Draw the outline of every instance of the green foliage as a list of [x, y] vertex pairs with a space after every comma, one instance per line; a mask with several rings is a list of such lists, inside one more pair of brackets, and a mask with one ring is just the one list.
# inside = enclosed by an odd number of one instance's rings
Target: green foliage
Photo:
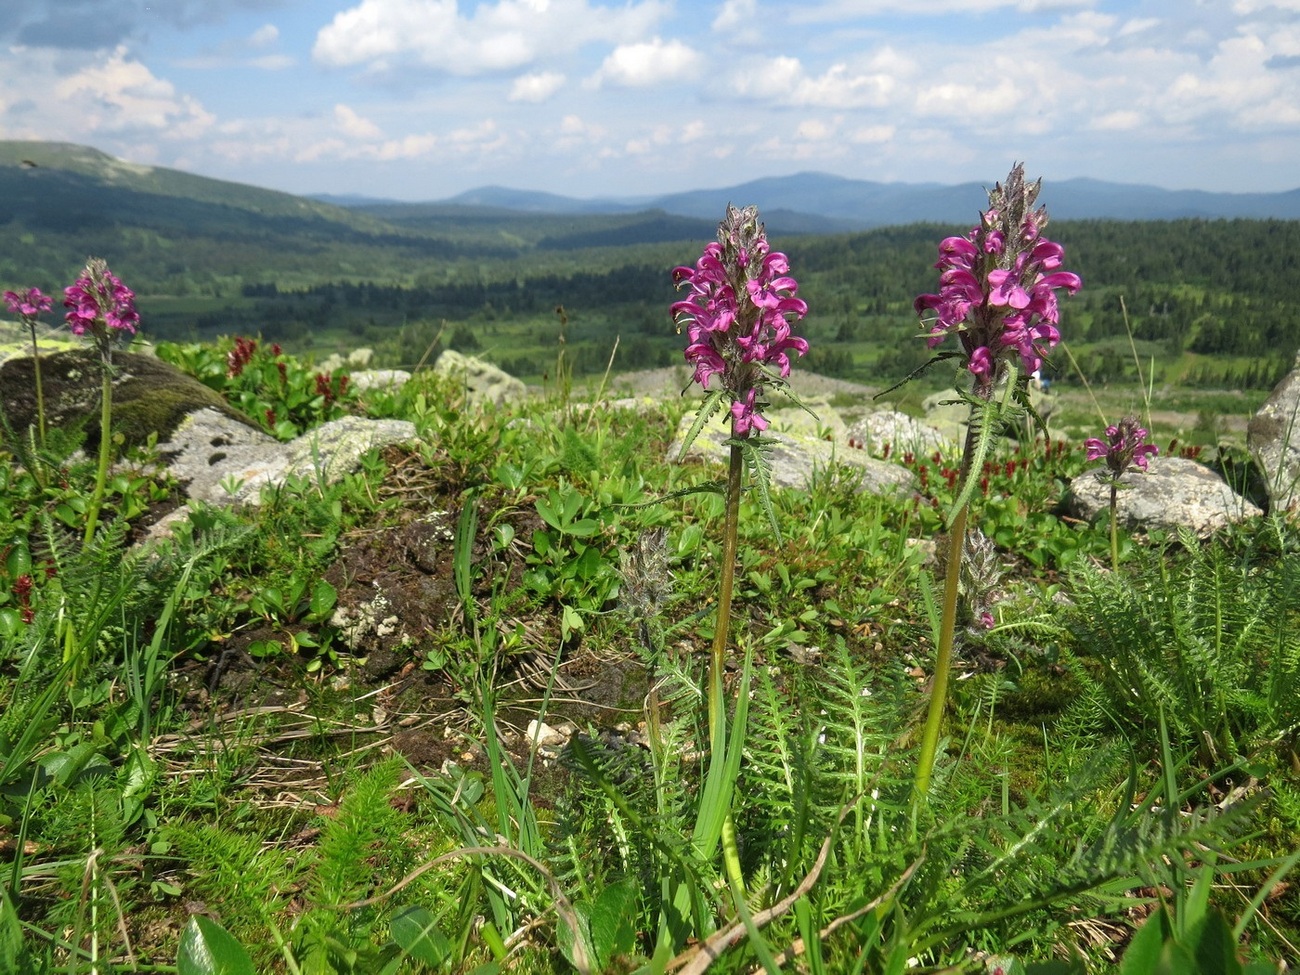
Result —
[[293, 440], [305, 431], [349, 412], [356, 406], [356, 395], [346, 374], [332, 374], [312, 369], [296, 357], [285, 353], [278, 344], [238, 337], [213, 344], [160, 342], [156, 349], [158, 357], [173, 364], [220, 394], [233, 406], [281, 440]]
[[546, 527], [533, 532], [533, 551], [528, 557], [529, 567], [524, 576], [524, 583], [538, 595], [557, 599], [563, 608], [562, 624], [565, 637], [584, 628], [583, 614], [599, 611], [616, 588], [616, 577], [602, 532], [601, 512], [574, 486], [562, 480], [558, 487], [549, 490], [545, 497], [536, 499], [535, 508]]
[[219, 924], [206, 916], [194, 915], [190, 920], [182, 933], [177, 961], [178, 975], [254, 975], [255, 970], [246, 950]]
[[[922, 482], [921, 498], [864, 495], [836, 471], [820, 472], [806, 492], [776, 488], [742, 499], [732, 629], [745, 654], [723, 668], [731, 735], [719, 763], [701, 756], [711, 725], [700, 689], [700, 662], [712, 634], [721, 501], [696, 468], [662, 462], [681, 409], [570, 411], [559, 418], [543, 405], [479, 411], [453, 386], [420, 372], [400, 392], [364, 394], [349, 407], [414, 421], [425, 443], [392, 468], [375, 455], [344, 482], [297, 478], [244, 510], [194, 506], [165, 545], [130, 551], [131, 522], [167, 485], [126, 486], [111, 527], [86, 548], [75, 545], [88, 471], [4, 460], [0, 526], [0, 841], [15, 852], [0, 875], [0, 966], [27, 972], [144, 970], [174, 956], [181, 972], [250, 970], [271, 972], [614, 971], [668, 964], [670, 951], [710, 944], [716, 970], [751, 970], [760, 954], [724, 887], [716, 849], [731, 809], [745, 915], [785, 969], [1069, 973], [1084, 971], [1076, 919], [1128, 923], [1138, 888], [1173, 891], [1157, 947], [1167, 954], [1230, 941], [1243, 959], [1283, 953], [1296, 937], [1294, 894], [1279, 885], [1293, 865], [1298, 647], [1294, 531], [1266, 521], [1181, 548], [1134, 538], [1121, 575], [1087, 568], [1105, 535], [1060, 517], [1057, 504], [1083, 458], [1064, 444], [1031, 443], [985, 459], [970, 495], [1003, 581], [994, 630], [961, 637], [961, 674], [943, 723], [930, 806], [914, 813], [907, 802], [930, 635], [921, 580], [926, 547], [957, 487], [945, 457], [901, 457]], [[450, 571], [438, 580], [456, 593], [427, 669], [373, 684], [360, 664], [335, 651], [330, 619], [345, 585], [322, 579], [346, 534], [428, 511], [458, 511]], [[232, 689], [208, 683], [219, 655], [257, 636], [261, 657]], [[562, 755], [526, 743], [529, 721], [578, 726]], [[615, 671], [635, 676], [597, 709], [582, 698]], [[194, 354], [224, 385], [228, 345]], [[74, 679], [63, 661], [70, 640], [86, 662]], [[1271, 790], [1242, 804], [1253, 775]], [[368, 745], [410, 753], [411, 769]], [[1072, 653], [1068, 675], [1052, 666], [1061, 648]], [[828, 253], [827, 276], [850, 274]], [[872, 283], [862, 303], [886, 300]]]
[[1075, 635], [1076, 674], [1090, 693], [1100, 698], [1104, 712], [1126, 732], [1150, 747], [1161, 715], [1166, 718], [1176, 746], [1197, 749], [1202, 768], [1210, 770], [1293, 736], [1300, 725], [1300, 628], [1300, 588], [1291, 529], [1281, 520], [1272, 520], [1239, 550], [1223, 544], [1205, 544], [1185, 533], [1179, 549], [1138, 551], [1128, 574], [1116, 574], [1083, 565], [1073, 579], [1074, 610], [1066, 627]]

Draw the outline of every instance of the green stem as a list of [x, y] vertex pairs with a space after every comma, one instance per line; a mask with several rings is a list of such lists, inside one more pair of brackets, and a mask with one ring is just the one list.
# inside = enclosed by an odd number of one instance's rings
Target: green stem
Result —
[[111, 353], [106, 347], [101, 350], [102, 382], [99, 457], [95, 484], [88, 508], [84, 543], [88, 545], [93, 539], [97, 526], [99, 513], [105, 493], [111, 450], [112, 376]]
[[[955, 634], [961, 569], [964, 557], [969, 502], [956, 511], [949, 529], [949, 541], [939, 638], [927, 717], [923, 732], [913, 790], [913, 810], [918, 809], [928, 793], [946, 701]], [[970, 466], [976, 432], [973, 415], [969, 423], [961, 464], [960, 489], [964, 490], [966, 481], [972, 474]]]
[[1118, 490], [1116, 481], [1112, 480], [1110, 487], [1110, 541], [1112, 570], [1118, 573], [1119, 565], [1119, 554], [1117, 530], [1117, 496]]
[[733, 595], [743, 459], [742, 448], [733, 444], [730, 449], [729, 464], [725, 500], [725, 516], [719, 600], [712, 651], [708, 696], [710, 747], [715, 756], [725, 745], [725, 733], [722, 741], [716, 740], [719, 726], [717, 719], [722, 712], [723, 678]]
[[46, 438], [44, 402], [38, 343], [37, 343], [35, 322], [31, 322], [31, 330], [33, 364], [37, 409], [38, 433], [40, 445], [44, 450]]
[[960, 571], [964, 554], [964, 544], [969, 503], [959, 509], [950, 530], [939, 643], [937, 650], [927, 720], [924, 728], [913, 793], [914, 807], [927, 795], [936, 754], [942, 718], [945, 707], [955, 633]]

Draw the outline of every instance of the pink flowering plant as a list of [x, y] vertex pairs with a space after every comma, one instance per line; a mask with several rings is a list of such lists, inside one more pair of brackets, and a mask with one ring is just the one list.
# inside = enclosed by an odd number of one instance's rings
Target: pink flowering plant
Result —
[[65, 289], [66, 322], [74, 335], [89, 337], [99, 355], [102, 382], [99, 454], [95, 485], [88, 506], [84, 540], [88, 544], [94, 537], [105, 492], [112, 445], [111, 432], [113, 349], [117, 342], [136, 333], [140, 320], [135, 307], [135, 294], [113, 273], [102, 259], [92, 258], [72, 286]]
[[45, 416], [43, 392], [39, 353], [36, 330], [39, 315], [52, 308], [52, 299], [41, 292], [39, 288], [34, 287], [17, 291], [5, 291], [3, 297], [10, 312], [17, 315], [28, 330], [31, 338], [34, 376], [37, 410], [37, 430], [40, 443], [45, 444]]
[[1085, 441], [1086, 458], [1090, 461], [1104, 460], [1104, 467], [1097, 471], [1098, 478], [1110, 487], [1110, 538], [1112, 569], [1118, 570], [1119, 561], [1117, 501], [1123, 475], [1131, 471], [1147, 473], [1150, 458], [1159, 452], [1158, 446], [1147, 441], [1148, 431], [1139, 425], [1138, 417], [1130, 414], [1106, 428], [1105, 438], [1090, 438]]
[[959, 348], [939, 352], [932, 362], [955, 357], [960, 364], [956, 391], [970, 406], [966, 440], [958, 473], [956, 497], [945, 518], [949, 536], [944, 592], [930, 704], [914, 784], [914, 798], [921, 802], [928, 791], [947, 694], [971, 499], [997, 431], [1016, 416], [1028, 413], [1043, 427], [1028, 398], [1028, 376], [1042, 368], [1046, 355], [1060, 341], [1058, 291], [1075, 294], [1082, 285], [1078, 275], [1063, 269], [1064, 247], [1042, 235], [1049, 222], [1046, 207], [1036, 207], [1042, 181], [1026, 182], [1022, 165], [1018, 164], [989, 193], [989, 205], [968, 235], [944, 238], [939, 247], [939, 291], [917, 297], [915, 307], [931, 348], [939, 349], [952, 336]]
[[719, 597], [707, 690], [710, 761], [693, 839], [696, 852], [708, 858], [722, 839], [724, 862], [739, 914], [747, 916], [735, 834], [730, 815], [731, 798], [743, 744], [749, 667], [745, 666], [732, 732], [728, 739], [723, 683], [733, 597], [741, 489], [746, 467], [770, 520], [774, 537], [781, 537], [770, 499], [770, 470], [763, 452], [773, 443], [762, 435], [770, 426], [765, 414], [768, 388], [784, 387], [791, 370], [791, 355], [803, 356], [809, 350], [807, 341], [793, 332], [794, 324], [805, 317], [809, 306], [799, 297], [786, 254], [771, 249], [755, 207], [737, 208], [729, 205], [715, 241], [708, 244], [694, 265], [675, 268], [672, 278], [687, 295], [670, 307], [680, 333], [684, 327], [688, 340], [684, 358], [694, 366], [693, 381], [707, 394], [681, 448], [683, 455], [712, 418], [722, 413], [730, 423], [728, 474], [725, 487], [724, 528]]

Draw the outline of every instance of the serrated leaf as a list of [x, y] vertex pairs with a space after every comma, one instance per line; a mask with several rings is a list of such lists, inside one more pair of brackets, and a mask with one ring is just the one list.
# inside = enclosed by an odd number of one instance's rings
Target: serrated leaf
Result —
[[692, 424], [683, 440], [682, 446], [678, 456], [678, 462], [682, 461], [705, 425], [721, 408], [722, 400], [726, 393], [725, 388], [721, 388], [710, 393], [701, 405]]
[[950, 507], [945, 518], [945, 526], [950, 530], [958, 514], [970, 501], [974, 487], [978, 483], [984, 462], [991, 448], [1001, 411], [997, 402], [989, 400], [980, 403], [972, 408], [968, 422], [974, 428], [976, 436], [967, 436], [967, 457], [962, 461], [966, 473], [960, 488], [959, 494]]
[[766, 451], [774, 441], [758, 437], [749, 437], [739, 440], [732, 438], [727, 443], [740, 446], [750, 473], [750, 477], [773, 532], [776, 544], [781, 545], [783, 541], [770, 493], [771, 469], [767, 460]]
[[256, 975], [250, 956], [244, 947], [219, 924], [206, 916], [193, 915], [181, 934], [177, 962], [178, 975]]

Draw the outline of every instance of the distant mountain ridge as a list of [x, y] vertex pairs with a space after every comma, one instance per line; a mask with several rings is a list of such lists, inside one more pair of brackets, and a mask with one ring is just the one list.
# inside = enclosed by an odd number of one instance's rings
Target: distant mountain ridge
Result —
[[[985, 184], [884, 183], [852, 179], [819, 172], [805, 172], [789, 176], [764, 178], [726, 187], [628, 199], [578, 199], [552, 194], [488, 186], [471, 190], [441, 202], [447, 204], [504, 208], [533, 213], [623, 213], [656, 208], [670, 215], [708, 219], [717, 216], [726, 203], [755, 204], [766, 214], [783, 213], [782, 222], [797, 219], [826, 233], [919, 222], [962, 223], [971, 221], [988, 200]], [[1044, 184], [1050, 190], [1049, 207], [1054, 218], [1144, 220], [1190, 218], [1253, 218], [1300, 219], [1300, 189], [1275, 193], [1238, 193], [1164, 189], [1152, 186], [1114, 183], [1085, 178], [1075, 178]]]

